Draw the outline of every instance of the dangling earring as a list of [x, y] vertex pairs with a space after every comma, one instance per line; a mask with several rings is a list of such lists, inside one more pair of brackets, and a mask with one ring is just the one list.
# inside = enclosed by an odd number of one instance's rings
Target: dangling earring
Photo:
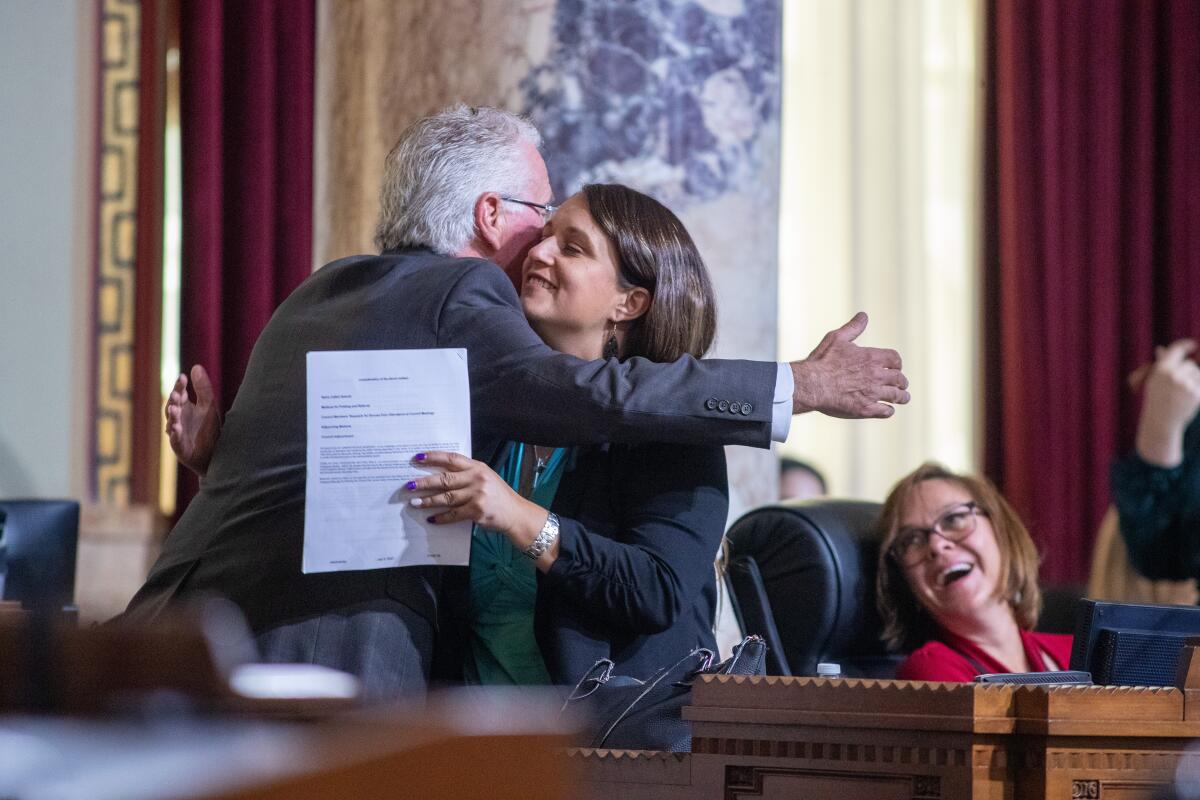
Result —
[[606, 360], [618, 357], [618, 344], [615, 332], [616, 329], [615, 322], [610, 322], [610, 327], [608, 330], [608, 335], [603, 348], [602, 357]]

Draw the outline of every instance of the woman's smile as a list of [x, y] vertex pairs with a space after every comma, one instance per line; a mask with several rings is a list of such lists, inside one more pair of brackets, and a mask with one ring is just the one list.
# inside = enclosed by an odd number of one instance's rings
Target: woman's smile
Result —
[[937, 576], [937, 581], [940, 586], [945, 587], [962, 580], [972, 573], [975, 569], [974, 564], [965, 561], [961, 561], [953, 564], [939, 572]]
[[553, 292], [557, 287], [552, 283], [541, 276], [530, 274], [526, 279], [526, 285], [530, 288], [542, 288]]
[[586, 359], [600, 358], [606, 329], [611, 328], [626, 291], [621, 288], [618, 277], [618, 260], [612, 244], [591, 215], [582, 196], [577, 193], [564, 202], [545, 226], [543, 239], [531, 248], [524, 264], [521, 296], [522, 308], [531, 325], [544, 341], [555, 349]]
[[[974, 531], [957, 542], [938, 532], [928, 533], [923, 561], [905, 568], [905, 574], [913, 593], [930, 614], [937, 620], [968, 615], [975, 609], [996, 602], [1001, 558], [990, 520], [985, 516], [976, 518]], [[974, 500], [964, 488], [950, 481], [934, 479], [919, 484], [903, 507], [901, 516], [904, 527], [927, 528], [948, 511]]]

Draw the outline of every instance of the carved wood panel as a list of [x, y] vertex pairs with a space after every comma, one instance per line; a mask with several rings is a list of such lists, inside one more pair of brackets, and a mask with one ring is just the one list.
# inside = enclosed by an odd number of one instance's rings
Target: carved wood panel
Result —
[[796, 769], [768, 766], [728, 765], [725, 774], [725, 800], [748, 800], [752, 798], [776, 799], [802, 797], [806, 800], [849, 800], [853, 798], [869, 798], [873, 800], [943, 800], [941, 780], [938, 776], [915, 776], [896, 774]]

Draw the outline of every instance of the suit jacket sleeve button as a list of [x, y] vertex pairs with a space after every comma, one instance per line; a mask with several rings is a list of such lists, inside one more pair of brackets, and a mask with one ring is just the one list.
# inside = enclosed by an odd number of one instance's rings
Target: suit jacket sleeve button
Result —
[[750, 415], [753, 410], [752, 404], [748, 402], [742, 404], [741, 409], [741, 415]]
[[718, 403], [715, 398], [709, 398], [705, 403], [706, 409], [710, 410], [716, 410]]
[[729, 402], [726, 400], [720, 400], [717, 406], [719, 411], [724, 412], [728, 410], [729, 406]]
[[734, 401], [729, 404], [729, 409], [728, 409], [731, 414], [739, 414], [741, 410], [741, 405], [738, 401]]

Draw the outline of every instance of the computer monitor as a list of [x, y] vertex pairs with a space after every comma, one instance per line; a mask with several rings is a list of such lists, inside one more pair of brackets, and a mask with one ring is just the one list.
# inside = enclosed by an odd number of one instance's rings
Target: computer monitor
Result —
[[0, 600], [20, 601], [24, 607], [45, 607], [60, 608], [73, 602], [79, 518], [79, 502], [67, 500], [0, 500]]
[[1179, 654], [1188, 639], [1200, 635], [1200, 607], [1130, 604], [1084, 599], [1079, 604], [1070, 666], [1072, 670], [1090, 671], [1094, 684], [1110, 685], [1169, 686], [1175, 683]]
[[987, 673], [977, 675], [974, 679], [975, 683], [996, 684], [1041, 685], [1092, 685], [1091, 675], [1087, 672], [1067, 670], [1054, 671], [1011, 673]]

